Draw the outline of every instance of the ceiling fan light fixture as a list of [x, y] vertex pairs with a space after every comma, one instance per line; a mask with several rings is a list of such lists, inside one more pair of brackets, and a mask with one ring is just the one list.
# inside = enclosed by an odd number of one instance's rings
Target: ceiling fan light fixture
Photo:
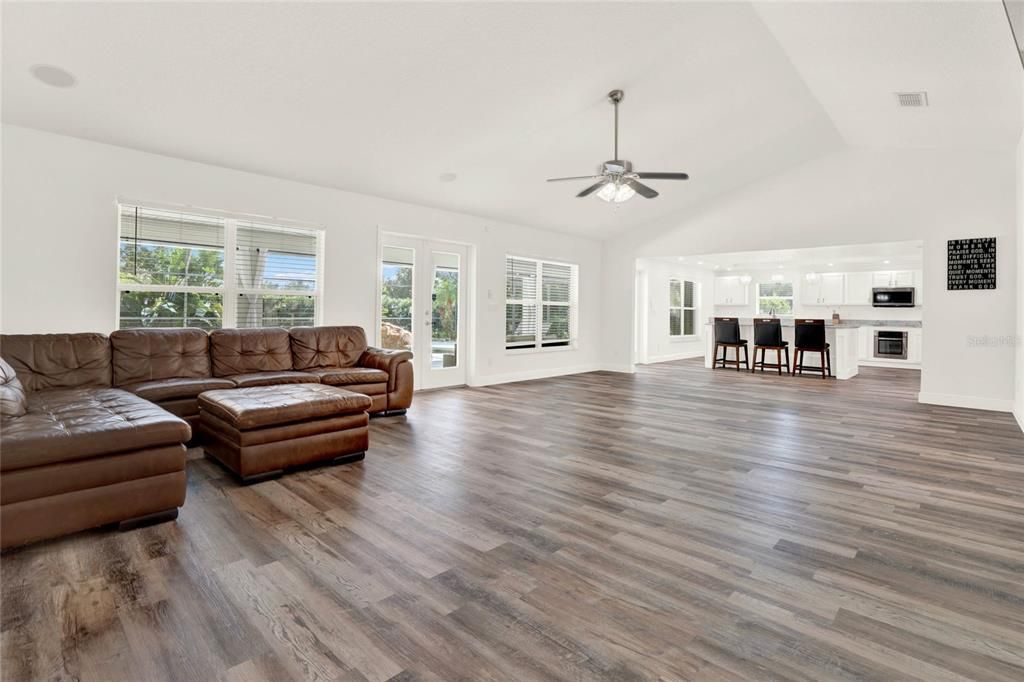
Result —
[[634, 189], [626, 184], [622, 184], [609, 182], [602, 187], [595, 195], [606, 202], [617, 203], [621, 203], [626, 201], [633, 197], [636, 193]]

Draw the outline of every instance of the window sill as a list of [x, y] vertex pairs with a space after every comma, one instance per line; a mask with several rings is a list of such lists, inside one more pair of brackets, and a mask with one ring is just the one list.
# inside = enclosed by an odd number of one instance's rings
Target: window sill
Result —
[[675, 343], [681, 343], [700, 340], [700, 336], [697, 334], [692, 334], [688, 335], [670, 336], [668, 341]]

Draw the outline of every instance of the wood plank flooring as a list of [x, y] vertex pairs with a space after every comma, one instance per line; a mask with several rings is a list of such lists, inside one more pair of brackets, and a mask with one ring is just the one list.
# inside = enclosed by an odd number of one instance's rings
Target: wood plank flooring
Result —
[[868, 369], [846, 382], [706, 370], [698, 360], [644, 367], [635, 375], [600, 373], [476, 389], [445, 390], [418, 395], [407, 417], [373, 420], [369, 456], [360, 464], [305, 471], [242, 488], [197, 450], [190, 452], [188, 499], [177, 522], [127, 532], [95, 531], [14, 551], [1, 557], [3, 680], [615, 680], [1024, 680], [1024, 438], [1009, 415], [918, 405], [915, 371]]

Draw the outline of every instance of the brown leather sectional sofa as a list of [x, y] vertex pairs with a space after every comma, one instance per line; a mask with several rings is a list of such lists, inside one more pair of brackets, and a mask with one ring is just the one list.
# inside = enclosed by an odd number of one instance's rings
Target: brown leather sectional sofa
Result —
[[372, 413], [402, 413], [412, 403], [411, 353], [370, 348], [360, 327], [307, 327], [219, 330], [209, 333], [195, 329], [153, 329], [121, 330], [109, 335], [91, 334], [0, 335], [0, 429], [0, 547], [8, 547], [114, 522], [128, 523], [175, 516], [185, 497], [185, 447], [199, 418], [198, 395], [209, 390], [297, 383], [322, 383], [369, 395]]

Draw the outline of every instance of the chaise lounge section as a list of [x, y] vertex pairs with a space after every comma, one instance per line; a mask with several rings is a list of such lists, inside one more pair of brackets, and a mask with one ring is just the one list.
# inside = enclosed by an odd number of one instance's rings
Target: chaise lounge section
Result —
[[175, 517], [186, 496], [185, 443], [192, 437], [188, 423], [139, 396], [111, 386], [111, 354], [108, 338], [100, 334], [58, 334], [2, 336], [0, 383], [5, 399], [0, 431], [0, 549], [112, 523], [128, 524]]

